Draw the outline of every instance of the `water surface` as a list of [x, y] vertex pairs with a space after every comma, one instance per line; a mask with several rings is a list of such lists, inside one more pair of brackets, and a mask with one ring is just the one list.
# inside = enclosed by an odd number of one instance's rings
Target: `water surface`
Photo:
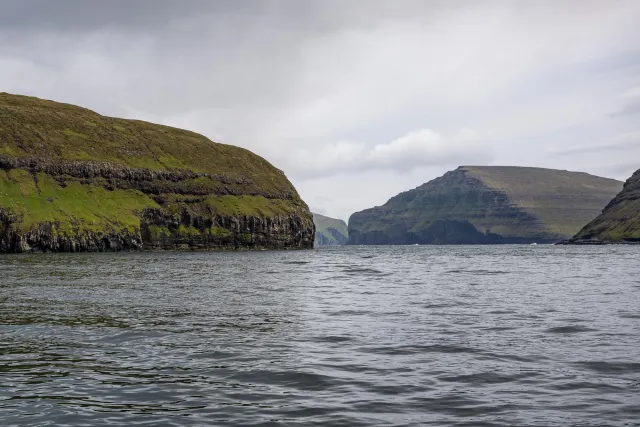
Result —
[[217, 425], [330, 426], [636, 426], [640, 425], [640, 247], [563, 247], [537, 246], [395, 247], [349, 247], [300, 252], [74, 254], [0, 256], [0, 426], [173, 426]]

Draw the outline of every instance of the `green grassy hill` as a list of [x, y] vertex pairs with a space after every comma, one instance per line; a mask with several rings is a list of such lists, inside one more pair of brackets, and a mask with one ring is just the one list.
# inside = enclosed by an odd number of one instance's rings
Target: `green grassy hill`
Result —
[[327, 217], [319, 214], [313, 213], [313, 219], [316, 227], [315, 242], [315, 246], [330, 246], [343, 245], [347, 243], [348, 235], [347, 225], [343, 220]]
[[282, 171], [246, 149], [213, 142], [201, 135], [188, 131], [141, 121], [106, 117], [80, 107], [29, 97], [0, 93], [0, 251], [45, 250], [95, 250], [119, 248], [161, 247], [170, 248], [193, 247], [311, 247], [313, 240], [313, 226], [310, 212]]
[[356, 213], [349, 219], [349, 244], [430, 244], [553, 242], [568, 238], [597, 215], [610, 198], [620, 190], [622, 183], [615, 180], [593, 176], [585, 173], [538, 168], [520, 167], [497, 167], [463, 166], [412, 190], [400, 194], [390, 199], [385, 205]]
[[571, 243], [640, 243], [640, 170], [637, 170], [626, 182], [623, 189], [604, 209], [594, 220], [590, 222], [571, 239]]

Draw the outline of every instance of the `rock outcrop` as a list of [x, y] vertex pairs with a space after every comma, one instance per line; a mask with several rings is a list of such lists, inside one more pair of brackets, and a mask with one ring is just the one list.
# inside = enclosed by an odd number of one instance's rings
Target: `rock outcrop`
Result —
[[613, 243], [640, 244], [640, 170], [638, 170], [626, 181], [621, 192], [615, 196], [599, 215], [578, 232], [568, 243], [577, 244], [600, 244]]
[[342, 220], [337, 219], [313, 213], [313, 218], [316, 229], [315, 240], [315, 246], [337, 246], [347, 244], [348, 236], [347, 224]]
[[585, 173], [526, 167], [485, 167], [463, 166], [421, 186], [393, 197], [384, 205], [353, 214], [349, 220], [349, 244], [487, 244], [510, 243], [551, 243], [567, 239], [598, 214], [602, 208], [622, 187], [622, 183], [615, 180], [593, 176]]
[[281, 249], [313, 247], [315, 227], [309, 210], [285, 175], [262, 158], [242, 148], [215, 143], [193, 132], [145, 122], [106, 117], [80, 107], [27, 97], [1, 93], [0, 98], [0, 252], [51, 251], [92, 251], [158, 249]]

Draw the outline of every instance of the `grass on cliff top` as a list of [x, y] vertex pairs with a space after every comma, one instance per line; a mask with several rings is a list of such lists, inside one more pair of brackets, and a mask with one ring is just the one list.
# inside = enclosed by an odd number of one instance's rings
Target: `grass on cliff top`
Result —
[[245, 149], [229, 145], [216, 143], [199, 134], [185, 130], [136, 120], [130, 120], [107, 117], [81, 107], [30, 97], [0, 93], [0, 154], [18, 157], [35, 157], [51, 160], [55, 159], [109, 162], [130, 167], [157, 170], [177, 169], [220, 174], [233, 178], [246, 177], [253, 181], [250, 193], [278, 195], [285, 191], [297, 194], [294, 188], [283, 173], [262, 158]]
[[56, 224], [56, 234], [69, 235], [88, 232], [120, 232], [125, 231], [134, 232], [140, 229], [140, 221], [138, 214], [145, 208], [159, 206], [142, 192], [131, 190], [120, 190], [110, 191], [100, 186], [86, 185], [70, 182], [66, 187], [62, 187], [47, 174], [40, 173], [34, 178], [28, 171], [18, 170], [0, 171], [0, 208], [9, 208], [10, 212], [20, 218], [17, 227], [18, 231], [35, 230], [40, 223]]
[[313, 220], [316, 227], [316, 234], [322, 234], [328, 239], [333, 242], [338, 243], [334, 236], [327, 230], [330, 228], [334, 228], [346, 237], [348, 237], [348, 228], [346, 223], [342, 220], [324, 216], [313, 212]]

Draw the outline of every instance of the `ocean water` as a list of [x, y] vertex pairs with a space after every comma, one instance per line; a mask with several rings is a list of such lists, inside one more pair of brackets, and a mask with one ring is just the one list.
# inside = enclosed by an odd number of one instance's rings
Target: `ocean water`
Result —
[[571, 247], [539, 246], [472, 246], [348, 247], [299, 252], [80, 254], [0, 256], [0, 426], [252, 426], [640, 426], [640, 246]]

